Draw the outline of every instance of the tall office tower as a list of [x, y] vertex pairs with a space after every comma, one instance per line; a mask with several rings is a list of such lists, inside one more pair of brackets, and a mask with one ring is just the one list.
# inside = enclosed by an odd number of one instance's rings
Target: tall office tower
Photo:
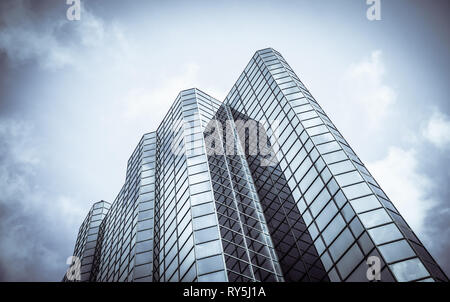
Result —
[[182, 91], [157, 130], [144, 136], [128, 162], [126, 183], [99, 226], [95, 252], [89, 260], [82, 259], [81, 271], [89, 275], [88, 281], [361, 281], [448, 281], [446, 276], [417, 238], [386, 195], [312, 96], [279, 53], [271, 48], [257, 51], [222, 104], [197, 89]]
[[[100, 225], [109, 210], [110, 204], [105, 201], [101, 201], [94, 203], [79, 230], [71, 262], [72, 269], [67, 272], [62, 281], [96, 281], [95, 277], [97, 269], [95, 266], [94, 260], [98, 255], [102, 241], [98, 239], [99, 235]], [[78, 270], [74, 268], [80, 268]]]

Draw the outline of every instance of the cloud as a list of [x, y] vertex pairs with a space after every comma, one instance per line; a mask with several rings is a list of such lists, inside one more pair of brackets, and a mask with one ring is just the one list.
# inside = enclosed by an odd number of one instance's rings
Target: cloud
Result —
[[66, 19], [65, 10], [57, 6], [37, 9], [34, 2], [23, 0], [12, 1], [7, 1], [2, 4], [6, 9], [0, 9], [0, 18], [3, 22], [0, 31], [0, 51], [3, 51], [14, 65], [20, 65], [35, 60], [42, 68], [53, 70], [69, 66], [75, 66], [86, 57], [86, 52], [90, 52], [114, 40], [117, 44], [113, 53], [116, 57], [125, 48], [126, 42], [118, 24], [106, 25], [104, 21], [93, 14], [82, 4], [80, 21], [70, 21]]
[[[130, 90], [124, 97], [122, 100], [123, 112], [123, 117], [128, 120], [141, 120], [145, 118], [145, 122], [148, 130], [155, 130], [170, 107], [178, 93], [183, 90], [195, 87], [198, 82], [199, 66], [194, 63], [189, 63], [182, 67], [181, 72], [175, 77], [164, 77], [158, 80], [159, 86], [147, 87], [145, 88], [141, 87]], [[147, 117], [152, 116], [152, 123], [149, 125]]]
[[[65, 68], [72, 68], [66, 75], [72, 82], [59, 85], [49, 84], [49, 97], [40, 89], [33, 89], [33, 96], [48, 117], [44, 122], [37, 118], [32, 120], [37, 124], [17, 119], [0, 119], [0, 218], [0, 281], [56, 281], [61, 279], [66, 268], [66, 258], [72, 254], [77, 232], [92, 200], [87, 199], [96, 194], [76, 187], [74, 171], [67, 159], [76, 158], [73, 164], [79, 167], [83, 155], [76, 141], [89, 136], [78, 130], [76, 135], [70, 135], [69, 120], [76, 116], [77, 125], [87, 123], [85, 107], [103, 112], [116, 104], [102, 93], [113, 91], [111, 95], [116, 96], [134, 85], [140, 87], [136, 80], [143, 78], [142, 71], [150, 73], [141, 56], [135, 56], [127, 35], [119, 24], [105, 21], [95, 15], [88, 8], [83, 8], [80, 21], [67, 21], [65, 14], [65, 1], [61, 1], [63, 9], [52, 1], [7, 1], [0, 1], [0, 55], [4, 53], [11, 67], [27, 71], [28, 65], [37, 65], [40, 70], [34, 70], [33, 82], [37, 78], [42, 79], [52, 72], [59, 76], [66, 72]], [[105, 84], [96, 90], [77, 85], [91, 80]], [[120, 82], [117, 75], [128, 79], [129, 86], [110, 84]], [[99, 103], [100, 95], [109, 102]], [[101, 182], [110, 186], [110, 178]], [[123, 113], [115, 108], [116, 117]], [[22, 105], [21, 113], [29, 108]], [[188, 69], [187, 76], [196, 69]], [[80, 116], [75, 110], [82, 109]], [[48, 114], [57, 110], [59, 114]], [[70, 112], [69, 116], [64, 116], [64, 112]], [[65, 129], [66, 134], [57, 133]], [[169, 104], [173, 100], [165, 98]], [[72, 136], [68, 144], [66, 138]], [[149, 83], [146, 78], [141, 82]], [[155, 95], [161, 97], [163, 92]], [[176, 96], [176, 91], [170, 94]]]
[[385, 67], [382, 58], [382, 50], [374, 50], [368, 58], [366, 58], [359, 62], [351, 64], [344, 74], [341, 84], [341, 95], [347, 104], [353, 108], [352, 113], [359, 117], [362, 121], [368, 121], [371, 127], [375, 127], [380, 124], [380, 119], [386, 116], [390, 108], [396, 101], [397, 95], [393, 88], [386, 84], [384, 77], [386, 73]]
[[[218, 94], [204, 84], [217, 85], [217, 77], [234, 71], [229, 69], [230, 61], [240, 61], [239, 49], [223, 50], [228, 59], [212, 71], [215, 77], [202, 78], [205, 67], [200, 74], [197, 64], [180, 67], [180, 62], [191, 62], [197, 60], [194, 52], [203, 54], [201, 61], [215, 60], [223, 54], [197, 45], [211, 45], [209, 31], [203, 32], [204, 26], [199, 26], [199, 36], [191, 31], [192, 22], [183, 17], [183, 9], [175, 15], [172, 9], [166, 14], [158, 10], [154, 15], [143, 14], [144, 20], [136, 19], [131, 7], [106, 4], [83, 9], [80, 21], [70, 22], [65, 18], [66, 1], [2, 0], [0, 4], [0, 57], [4, 53], [11, 63], [22, 68], [29, 62], [45, 69], [18, 82], [22, 88], [8, 87], [12, 95], [28, 90], [34, 103], [40, 108], [27, 113], [46, 120], [44, 131], [36, 132], [33, 125], [22, 121], [0, 122], [0, 201], [0, 280], [58, 280], [64, 272], [66, 257], [71, 254], [76, 233], [88, 209], [90, 196], [102, 196], [121, 187], [114, 183], [118, 177], [122, 181], [124, 164], [136, 142], [132, 136], [155, 129], [180, 90], [195, 86], [214, 96], [226, 95], [228, 87]], [[368, 138], [367, 126], [376, 128], [396, 103], [397, 94], [387, 80], [388, 72], [384, 65], [382, 51], [374, 51], [367, 57], [352, 64], [344, 73], [330, 69], [330, 74], [342, 76], [342, 97], [336, 103], [339, 108], [337, 117], [348, 121], [349, 133], [360, 137], [363, 146]], [[381, 178], [394, 172], [398, 179], [405, 177], [394, 166], [405, 157], [405, 166], [417, 165], [412, 170], [416, 176], [402, 180], [403, 188], [412, 188], [415, 181], [422, 182], [409, 196], [418, 203], [445, 199], [427, 195], [432, 186], [418, 169], [419, 147], [415, 145], [415, 151], [399, 148], [395, 160], [387, 158], [378, 161]], [[37, 148], [35, 137], [53, 137], [44, 150]], [[384, 145], [371, 146], [375, 153], [377, 148], [385, 149], [387, 138], [374, 131], [374, 136], [383, 140]], [[383, 182], [383, 187], [396, 205], [403, 196], [395, 197]], [[32, 107], [17, 101], [16, 106], [24, 113]], [[237, 37], [245, 42], [244, 47], [255, 47], [247, 37]], [[196, 47], [182, 48], [200, 36]], [[55, 71], [59, 82], [48, 76], [48, 70]], [[441, 215], [442, 225], [448, 230], [448, 219]], [[74, 72], [67, 74], [58, 69], [67, 68]], [[435, 218], [442, 209], [438, 211], [428, 210]], [[156, 11], [138, 6], [140, 11]], [[103, 166], [95, 164], [103, 160], [108, 163]], [[178, 33], [180, 23], [186, 30]], [[354, 124], [359, 124], [358, 131], [354, 130]], [[423, 219], [416, 217], [419, 226]], [[115, 150], [106, 155], [104, 150]], [[409, 210], [400, 210], [405, 216]], [[113, 20], [127, 22], [115, 24]], [[74, 194], [78, 190], [82, 198]], [[108, 20], [97, 17], [109, 16]], [[443, 255], [449, 250], [442, 248]], [[59, 90], [68, 90], [63, 95]], [[199, 78], [203, 84], [197, 85]], [[5, 69], [6, 78], [10, 76]]]
[[450, 217], [450, 207], [449, 203], [450, 197], [450, 191], [447, 186], [448, 178], [441, 182], [442, 186], [437, 194], [440, 198], [440, 203], [436, 204], [428, 213], [425, 220], [426, 227], [424, 236], [421, 238], [423, 243], [428, 249], [437, 262], [448, 275], [450, 274], [450, 259], [448, 251], [450, 250], [450, 241], [445, 239], [450, 238], [450, 229], [449, 225]]
[[[162, 85], [154, 89], [145, 89], [141, 88], [132, 90], [127, 94], [123, 100], [123, 102], [125, 109], [123, 113], [124, 117], [133, 119], [138, 117], [147, 116], [157, 111], [162, 107], [166, 110], [167, 104], [171, 104], [178, 93], [182, 90], [194, 87], [196, 83], [198, 74], [199, 66], [196, 64], [192, 63], [186, 65], [181, 73], [177, 77], [171, 78], [165, 78], [160, 81]], [[173, 96], [173, 100], [169, 98]]]
[[33, 125], [26, 122], [9, 119], [0, 122], [0, 190], [1, 194], [0, 199], [0, 280], [17, 281], [27, 281], [58, 280], [64, 271], [66, 257], [70, 255], [74, 237], [73, 230], [77, 229], [85, 213], [85, 209], [80, 207], [80, 203], [72, 197], [58, 194], [41, 187], [39, 171], [45, 163], [43, 163], [37, 147], [37, 142], [33, 140]]
[[383, 159], [367, 164], [369, 169], [375, 178], [394, 204], [413, 230], [418, 233], [423, 233], [424, 229], [424, 222], [427, 211], [438, 203], [430, 196], [435, 188], [433, 181], [426, 175], [419, 171], [419, 162], [418, 153], [413, 149], [406, 150], [398, 147], [390, 147], [387, 156]]
[[435, 110], [431, 117], [428, 121], [426, 125], [422, 129], [422, 134], [425, 139], [430, 142], [435, 146], [440, 149], [447, 149], [450, 145], [450, 121], [448, 117], [444, 114], [440, 113], [439, 111]]
[[445, 271], [449, 272], [450, 266], [450, 259], [448, 255], [449, 242], [440, 238], [448, 238], [449, 228], [450, 206], [449, 201], [450, 191], [447, 186], [450, 176], [448, 169], [442, 168], [448, 166], [448, 156], [439, 151], [445, 150], [449, 147], [450, 125], [448, 117], [435, 109], [432, 115], [427, 117], [426, 122], [411, 131], [408, 138], [408, 147], [391, 146], [386, 157], [367, 164], [369, 169], [405, 219], [426, 247]]
[[[8, 7], [9, 9], [2, 10], [1, 16], [3, 21], [3, 25], [0, 31], [0, 49], [4, 51], [10, 60], [15, 64], [21, 64], [34, 59], [38, 59], [43, 66], [49, 68], [58, 68], [71, 63], [72, 56], [71, 52], [60, 43], [54, 34], [68, 22], [62, 19], [49, 22], [42, 22], [41, 16], [34, 12], [29, 5], [30, 3], [26, 1], [18, 0], [15, 4]], [[21, 20], [20, 24], [16, 20]]]

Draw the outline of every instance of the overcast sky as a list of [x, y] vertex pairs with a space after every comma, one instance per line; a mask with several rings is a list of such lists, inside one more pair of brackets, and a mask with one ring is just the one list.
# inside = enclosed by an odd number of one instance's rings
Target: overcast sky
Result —
[[0, 5], [0, 280], [59, 281], [65, 273], [67, 256], [71, 256], [79, 227], [93, 202], [103, 199], [112, 202], [124, 182], [127, 160], [143, 133], [155, 130], [180, 90], [196, 87], [220, 100], [224, 98], [256, 50], [272, 46], [281, 53], [337, 126], [444, 270], [450, 275], [450, 152], [450, 56], [450, 1], [381, 0], [381, 21], [368, 21], [366, 0], [276, 1], [158, 1], [82, 0], [81, 21], [67, 21], [65, 0], [39, 1], [1, 0]]

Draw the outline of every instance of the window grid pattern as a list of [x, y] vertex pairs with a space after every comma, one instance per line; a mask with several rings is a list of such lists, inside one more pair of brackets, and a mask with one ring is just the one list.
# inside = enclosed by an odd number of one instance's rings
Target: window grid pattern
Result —
[[[100, 225], [109, 210], [110, 204], [105, 201], [102, 201], [94, 203], [84, 221], [80, 227], [74, 250], [73, 255], [79, 258], [81, 262], [81, 281], [95, 281], [95, 273], [97, 265], [96, 261], [96, 257], [97, 250], [101, 248], [101, 240], [97, 240], [101, 235]], [[65, 275], [62, 281], [69, 281]]]
[[148, 252], [152, 249], [150, 238], [152, 226], [154, 195], [154, 165], [155, 133], [149, 133], [144, 135], [128, 161], [126, 181], [114, 202], [106, 218], [101, 225], [102, 235], [102, 248], [99, 256], [100, 258], [99, 270], [97, 274], [97, 281], [131, 281], [145, 278], [141, 264], [152, 261]]
[[166, 116], [158, 130], [157, 172], [156, 211], [158, 226], [155, 230], [155, 240], [159, 243], [154, 257], [158, 259], [154, 266], [153, 271], [156, 280], [163, 281], [225, 281], [222, 251], [214, 240], [204, 242], [198, 234], [205, 233], [204, 229], [217, 227], [215, 212], [208, 209], [207, 205], [198, 203], [210, 200], [212, 204], [211, 184], [206, 162], [203, 138], [203, 130], [219, 103], [200, 91], [193, 89], [181, 93], [172, 111]]
[[[208, 159], [213, 186], [215, 201], [227, 270], [228, 280], [234, 282], [257, 281], [283, 281], [280, 268], [267, 227], [265, 219], [242, 151], [234, 135], [230, 140], [226, 133], [227, 122], [232, 121], [231, 113], [223, 105], [218, 111], [205, 133], [205, 137], [207, 141]], [[234, 150], [232, 154], [224, 153], [230, 148]], [[213, 151], [210, 147], [212, 142], [215, 146]]]
[[[322, 262], [332, 281], [343, 281], [366, 280], [367, 265], [365, 261], [369, 255], [379, 256], [383, 264], [382, 280], [412, 281], [419, 280], [447, 280], [447, 279], [384, 193], [332, 123], [280, 54], [271, 48], [257, 52], [227, 97], [226, 103], [230, 105], [234, 112], [240, 112], [258, 121], [264, 121], [266, 125], [270, 125], [269, 121], [279, 120], [279, 135], [270, 137], [273, 144], [280, 146], [276, 155], [295, 200], [321, 257]], [[387, 241], [385, 227], [395, 229], [397, 236], [394, 241]], [[392, 243], [403, 248], [388, 248]], [[267, 128], [268, 132], [276, 130]]]
[[[181, 91], [156, 131], [144, 135], [128, 161], [125, 183], [113, 203], [99, 202], [94, 205], [80, 228], [74, 254], [81, 258], [81, 281], [367, 281], [367, 257], [376, 255], [382, 261], [381, 281], [448, 281], [446, 276], [416, 236], [344, 138], [280, 54], [271, 48], [257, 51], [227, 96], [223, 104], [197, 89]], [[237, 120], [257, 121], [267, 135], [264, 156], [250, 152], [260, 147], [251, 142], [250, 133]], [[221, 149], [234, 149], [234, 154], [208, 154], [212, 137]], [[231, 139], [222, 133], [228, 120], [234, 131]], [[273, 165], [261, 165], [268, 159]]]
[[[258, 149], [259, 144], [251, 146], [250, 131], [246, 132], [246, 124], [242, 124], [242, 129], [236, 129], [241, 133], [240, 140], [247, 150], [246, 154], [246, 158], [251, 170], [256, 188], [261, 201], [262, 207], [267, 218], [268, 226], [274, 242], [286, 281], [328, 281], [328, 277], [316, 250], [310, 235], [302, 218], [280, 166], [273, 161], [270, 166], [262, 164], [264, 159], [259, 150], [252, 152], [252, 149]], [[249, 121], [248, 117], [239, 112], [232, 110], [234, 120]], [[264, 128], [257, 128], [256, 138], [264, 138], [259, 131], [264, 131]], [[270, 153], [261, 153], [271, 156], [275, 156], [273, 148], [269, 145]]]

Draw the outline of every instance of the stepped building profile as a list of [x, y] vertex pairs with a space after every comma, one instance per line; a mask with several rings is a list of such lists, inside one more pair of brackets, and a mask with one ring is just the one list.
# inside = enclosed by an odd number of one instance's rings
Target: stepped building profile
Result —
[[125, 183], [113, 202], [95, 202], [80, 229], [73, 255], [79, 259], [76, 269], [72, 266], [64, 277], [64, 281], [134, 281], [167, 282], [219, 281], [228, 282], [255, 281], [271, 282], [330, 281], [388, 282], [419, 281], [448, 281], [445, 274], [434, 260], [341, 134], [281, 55], [272, 48], [257, 51], [223, 102], [219, 101], [197, 89], [183, 90], [178, 96], [156, 131], [144, 134], [128, 162]]

